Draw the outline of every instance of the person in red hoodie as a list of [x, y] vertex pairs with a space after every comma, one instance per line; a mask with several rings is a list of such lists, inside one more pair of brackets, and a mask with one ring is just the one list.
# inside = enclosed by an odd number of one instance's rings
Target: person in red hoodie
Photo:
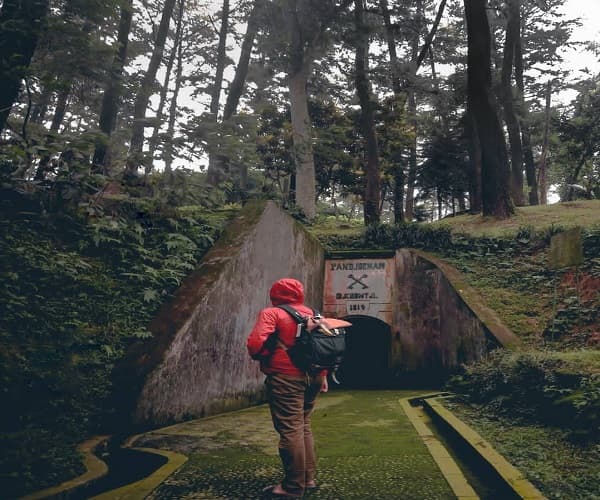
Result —
[[304, 304], [304, 287], [300, 281], [290, 278], [283, 278], [274, 283], [270, 290], [270, 298], [274, 307], [268, 307], [260, 311], [256, 322], [247, 340], [247, 346], [250, 356], [261, 361], [261, 371], [266, 374], [266, 389], [274, 427], [280, 436], [279, 453], [284, 468], [284, 480], [279, 484], [266, 488], [264, 492], [273, 497], [301, 497], [307, 489], [315, 488], [316, 463], [311, 425], [311, 415], [314, 408], [317, 395], [328, 390], [326, 371], [315, 375], [305, 373], [294, 365], [288, 356], [287, 349], [294, 344], [297, 330], [297, 323], [291, 315], [276, 306], [286, 304], [291, 306], [303, 315], [312, 316], [313, 310]]

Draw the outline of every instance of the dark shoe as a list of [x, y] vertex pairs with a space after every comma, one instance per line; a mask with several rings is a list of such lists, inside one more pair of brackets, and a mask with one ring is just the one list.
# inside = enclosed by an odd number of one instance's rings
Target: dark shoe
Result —
[[263, 498], [301, 498], [304, 496], [301, 494], [299, 494], [288, 492], [282, 488], [280, 484], [269, 486], [262, 490]]

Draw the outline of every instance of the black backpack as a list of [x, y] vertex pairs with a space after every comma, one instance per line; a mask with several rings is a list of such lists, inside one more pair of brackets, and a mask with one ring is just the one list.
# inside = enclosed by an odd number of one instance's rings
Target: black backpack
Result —
[[[298, 325], [298, 331], [294, 345], [286, 349], [291, 360], [300, 370], [311, 373], [317, 373], [325, 369], [335, 371], [342, 362], [346, 347], [346, 336], [344, 328], [329, 329], [324, 325], [315, 327], [309, 332], [307, 325], [309, 318], [302, 315], [289, 305], [280, 305], [279, 307], [292, 316]], [[314, 311], [313, 319], [318, 322], [321, 318], [318, 312]]]

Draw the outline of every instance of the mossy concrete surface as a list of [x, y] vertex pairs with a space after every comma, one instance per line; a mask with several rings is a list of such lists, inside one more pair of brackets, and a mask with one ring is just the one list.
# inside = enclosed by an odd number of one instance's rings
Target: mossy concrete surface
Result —
[[[334, 391], [320, 396], [313, 419], [313, 428], [317, 442], [319, 488], [306, 496], [317, 499], [343, 498], [412, 499], [419, 500], [456, 498], [423, 442], [406, 416], [399, 403], [400, 398], [419, 395], [408, 391]], [[157, 430], [141, 436], [136, 442], [136, 446], [159, 448], [187, 454], [189, 461], [161, 484], [148, 498], [156, 499], [205, 498], [237, 499], [242, 498], [260, 498], [262, 489], [281, 480], [281, 468], [277, 452], [277, 434], [273, 431], [268, 407], [260, 406], [240, 411], [188, 422]]]
[[115, 386], [124, 388], [119, 400], [125, 411], [132, 411], [134, 423], [144, 427], [152, 427], [237, 409], [262, 401], [262, 376], [257, 363], [250, 359], [246, 350], [246, 338], [260, 310], [270, 304], [269, 290], [273, 282], [284, 277], [296, 278], [305, 283], [306, 303], [319, 305], [322, 301], [324, 266], [324, 251], [319, 242], [273, 202], [248, 202], [209, 252], [204, 257], [196, 270], [186, 278], [169, 303], [165, 304], [149, 326], [154, 338], [132, 349], [117, 371]]
[[393, 368], [399, 377], [406, 377], [414, 387], [426, 380], [427, 386], [439, 385], [463, 364], [469, 364], [482, 358], [491, 350], [502, 346], [511, 347], [519, 344], [519, 340], [483, 302], [475, 290], [466, 283], [458, 271], [440, 260], [421, 250], [404, 248], [396, 251], [395, 261], [396, 275], [394, 296], [396, 303], [393, 308], [393, 332], [396, 364]]
[[478, 500], [480, 498], [470, 484], [460, 468], [449, 452], [439, 440], [435, 436], [430, 427], [431, 424], [429, 418], [421, 406], [415, 407], [411, 405], [410, 398], [402, 398], [400, 403], [404, 411], [429, 450], [431, 454], [454, 493], [459, 500]]
[[488, 307], [476, 290], [467, 283], [463, 275], [454, 267], [426, 252], [413, 249], [412, 252], [422, 259], [430, 262], [436, 266], [441, 272], [450, 285], [460, 297], [462, 301], [473, 313], [476, 318], [493, 338], [496, 343], [508, 348], [517, 348], [521, 342], [519, 338], [503, 323], [495, 311]]

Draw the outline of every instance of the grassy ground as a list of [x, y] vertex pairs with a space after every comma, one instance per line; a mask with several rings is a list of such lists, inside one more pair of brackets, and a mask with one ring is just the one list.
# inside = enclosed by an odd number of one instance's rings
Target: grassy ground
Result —
[[[600, 200], [580, 200], [572, 202], [557, 203], [551, 205], [518, 207], [514, 216], [508, 219], [499, 219], [467, 214], [454, 217], [449, 217], [426, 225], [433, 227], [449, 227], [453, 234], [465, 234], [475, 237], [502, 237], [515, 235], [522, 227], [533, 227], [540, 232], [552, 227], [571, 228], [576, 226], [589, 227], [600, 225]], [[318, 237], [327, 237], [333, 235], [344, 237], [359, 236], [364, 229], [364, 224], [362, 220], [349, 220], [341, 217], [337, 218], [332, 216], [322, 219], [308, 229]]]
[[496, 311], [505, 324], [518, 336], [535, 347], [551, 343], [553, 348], [600, 347], [600, 323], [595, 312], [600, 306], [600, 257], [597, 242], [595, 250], [588, 250], [583, 264], [577, 268], [553, 269], [550, 263], [550, 236], [558, 231], [578, 225], [587, 230], [594, 229], [597, 234], [600, 229], [600, 200], [587, 200], [550, 205], [518, 208], [514, 217], [504, 220], [472, 215], [463, 215], [428, 224], [369, 229], [366, 234], [360, 222], [341, 219], [327, 218], [308, 228], [331, 248], [338, 249], [374, 245], [378, 248], [400, 246], [413, 246], [435, 252], [462, 272], [467, 282], [479, 291], [487, 305]]
[[486, 236], [497, 237], [515, 234], [522, 227], [534, 226], [538, 232], [554, 226], [569, 228], [577, 226], [588, 227], [600, 224], [600, 200], [580, 200], [572, 202], [567, 202], [541, 206], [518, 207], [514, 216], [508, 219], [498, 219], [476, 215], [463, 215], [456, 217], [452, 217], [433, 223], [434, 226], [445, 225], [450, 227], [453, 233], [462, 233], [474, 236]]
[[[318, 490], [309, 496], [316, 499], [345, 498], [409, 499], [449, 499], [454, 497], [422, 441], [418, 436], [399, 405], [399, 398], [412, 395], [406, 391], [371, 391], [349, 392], [331, 392], [321, 397], [314, 415], [313, 424], [319, 457]], [[277, 454], [277, 437], [272, 429], [268, 409], [263, 406], [208, 419], [198, 420], [158, 431], [145, 436], [139, 445], [167, 448], [188, 454], [191, 458], [184, 467], [161, 485], [151, 498], [156, 499], [203, 498], [259, 498], [262, 488], [281, 480], [280, 462]]]

